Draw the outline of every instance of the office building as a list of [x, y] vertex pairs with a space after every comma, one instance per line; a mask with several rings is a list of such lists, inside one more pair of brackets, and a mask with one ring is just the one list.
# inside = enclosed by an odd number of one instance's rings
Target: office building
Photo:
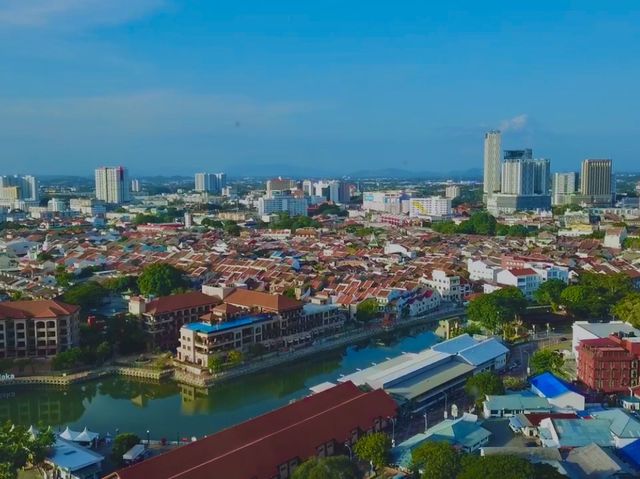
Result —
[[[550, 188], [550, 161], [547, 159], [532, 159], [527, 157], [531, 155], [531, 150], [505, 151], [505, 161], [502, 165], [502, 172], [501, 193], [505, 194], [526, 195], [548, 195]], [[514, 153], [520, 154], [522, 158], [514, 158]]]
[[608, 159], [587, 159], [582, 162], [580, 195], [582, 201], [592, 205], [611, 205], [613, 201], [614, 188], [613, 187], [612, 160]]
[[135, 179], [134, 178], [131, 182], [131, 191], [134, 192], [140, 192], [140, 185], [139, 180]]
[[338, 202], [342, 204], [346, 204], [350, 203], [351, 199], [351, 184], [343, 181], [340, 181], [339, 183]]
[[485, 134], [484, 145], [484, 180], [483, 189], [485, 200], [490, 195], [496, 192], [500, 191], [501, 182], [500, 177], [501, 173], [500, 166], [501, 134], [499, 130], [494, 130]]
[[34, 202], [39, 201], [39, 184], [36, 177], [29, 175], [15, 175], [13, 176], [0, 176], [0, 199], [11, 200], [23, 200], [29, 202]]
[[445, 197], [450, 199], [454, 199], [460, 196], [461, 192], [461, 189], [459, 185], [447, 185], [445, 189]]
[[304, 180], [302, 183], [302, 189], [305, 195], [308, 196], [314, 196], [315, 192], [315, 189], [313, 181], [309, 180]]
[[555, 206], [569, 204], [571, 201], [571, 197], [576, 194], [578, 183], [578, 174], [575, 172], [569, 172], [565, 173], [554, 173], [552, 184], [552, 205]]
[[95, 170], [95, 186], [96, 198], [110, 204], [121, 204], [130, 201], [130, 183], [128, 179], [128, 174], [126, 168], [120, 166], [116, 167], [102, 167]]
[[320, 196], [331, 202], [337, 203], [341, 202], [340, 199], [340, 190], [342, 182], [335, 180], [329, 181], [321, 181], [315, 184], [315, 195]]
[[403, 192], [364, 192], [362, 209], [366, 211], [375, 211], [384, 213], [399, 214], [405, 212], [404, 203], [408, 204], [406, 210], [408, 213], [409, 195]]
[[48, 211], [55, 212], [60, 212], [65, 211], [67, 210], [67, 206], [66, 202], [62, 199], [58, 198], [52, 198], [52, 199], [48, 201], [47, 207]]
[[275, 196], [260, 198], [258, 201], [258, 211], [260, 216], [261, 216], [285, 212], [292, 216], [307, 216], [308, 200], [306, 197], [298, 198], [291, 195], [273, 195]]
[[425, 198], [411, 198], [409, 201], [409, 216], [411, 217], [429, 219], [438, 219], [450, 217], [452, 213], [451, 203], [451, 199], [437, 196], [433, 196]]

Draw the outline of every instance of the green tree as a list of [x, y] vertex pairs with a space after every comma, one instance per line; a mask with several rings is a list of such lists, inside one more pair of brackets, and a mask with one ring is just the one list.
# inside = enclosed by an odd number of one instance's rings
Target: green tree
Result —
[[234, 236], [239, 236], [241, 231], [240, 225], [239, 227], [236, 222], [229, 220], [225, 220], [223, 223], [223, 230], [227, 235]]
[[119, 465], [123, 465], [123, 460], [122, 456], [130, 449], [135, 445], [141, 442], [140, 438], [136, 435], [132, 433], [122, 433], [116, 436], [114, 440], [111, 454], [111, 458], [113, 462]]
[[374, 467], [379, 468], [387, 464], [388, 460], [388, 456], [391, 446], [391, 440], [387, 434], [378, 432], [361, 436], [355, 444], [353, 449], [356, 456], [362, 460], [373, 463]]
[[446, 442], [433, 441], [426, 441], [412, 451], [412, 468], [415, 472], [422, 471], [421, 479], [448, 479], [455, 478], [460, 468], [460, 456], [454, 447], [450, 444]]
[[55, 271], [54, 276], [56, 280], [57, 285], [64, 288], [69, 286], [75, 278], [73, 274], [67, 271], [64, 266], [58, 266]]
[[141, 320], [135, 316], [127, 315], [121, 315], [107, 318], [105, 328], [106, 341], [113, 346], [114, 350], [123, 355], [127, 355], [145, 352], [149, 337], [148, 333], [143, 329]]
[[243, 355], [241, 351], [237, 350], [233, 350], [228, 353], [227, 357], [228, 363], [232, 366], [236, 366], [240, 364], [243, 360]]
[[518, 289], [514, 287], [506, 287], [488, 294], [484, 294], [471, 301], [467, 309], [467, 315], [469, 320], [480, 324], [493, 332], [499, 331], [506, 323], [515, 319], [523, 312], [526, 306], [526, 300], [522, 292]]
[[559, 472], [556, 468], [549, 464], [545, 463], [532, 463], [533, 471], [533, 478], [538, 479], [564, 479], [567, 477]]
[[66, 303], [78, 305], [84, 308], [89, 308], [99, 306], [103, 300], [108, 295], [108, 291], [98, 283], [94, 281], [86, 281], [72, 287], [63, 294], [62, 299]]
[[550, 372], [557, 375], [563, 375], [562, 368], [564, 364], [564, 360], [562, 356], [559, 352], [546, 349], [542, 349], [533, 353], [530, 358], [529, 365], [533, 374], [539, 374], [545, 372]]
[[355, 464], [348, 459], [350, 458], [343, 456], [334, 456], [325, 458], [315, 457], [311, 457], [296, 468], [292, 475], [292, 479], [359, 479], [361, 476]]
[[505, 389], [512, 390], [521, 390], [526, 388], [526, 383], [522, 378], [513, 376], [506, 376], [503, 378], [503, 382]]
[[640, 293], [630, 293], [623, 298], [612, 308], [613, 315], [618, 319], [629, 323], [636, 328], [640, 328]]
[[550, 279], [540, 285], [538, 289], [534, 293], [534, 298], [539, 304], [546, 305], [550, 305], [555, 312], [557, 310], [562, 301], [562, 293], [567, 287], [566, 283], [557, 279]]
[[222, 229], [223, 225], [222, 221], [217, 220], [210, 218], [205, 218], [201, 221], [200, 225], [206, 227], [218, 229]]
[[53, 433], [50, 429], [43, 429], [33, 438], [26, 427], [12, 423], [8, 421], [0, 427], [0, 479], [15, 479], [22, 468], [29, 464], [36, 466], [40, 465], [44, 460], [48, 451], [55, 441], [55, 437]]
[[568, 312], [575, 316], [600, 319], [610, 317], [613, 306], [634, 290], [630, 278], [624, 274], [614, 274], [606, 275], [602, 274], [584, 273], [580, 277], [577, 285], [568, 286], [561, 294], [561, 300]]
[[220, 356], [214, 355], [215, 356], [210, 356], [208, 360], [208, 368], [214, 373], [220, 372], [223, 368], [223, 362]]
[[102, 341], [97, 347], [96, 350], [96, 354], [98, 362], [103, 363], [111, 354], [111, 348], [110, 344], [106, 341]]
[[485, 479], [535, 479], [535, 472], [531, 463], [526, 460], [516, 456], [504, 455], [490, 455], [486, 456], [468, 455], [464, 455], [461, 461], [462, 467], [456, 479], [476, 479], [480, 478]]
[[482, 399], [487, 395], [499, 395], [504, 394], [504, 385], [501, 377], [491, 371], [484, 371], [468, 378], [465, 384], [465, 392], [477, 400]]
[[356, 319], [362, 322], [366, 322], [378, 316], [379, 310], [378, 301], [374, 298], [367, 298], [358, 304], [356, 312]]
[[153, 263], [144, 268], [138, 280], [138, 286], [141, 293], [146, 296], [165, 296], [171, 294], [173, 290], [187, 286], [183, 276], [183, 272], [179, 269], [167, 263]]
[[137, 280], [137, 276], [127, 275], [121, 275], [116, 277], [107, 279], [103, 284], [106, 289], [113, 293], [120, 293], [124, 292], [128, 290], [137, 293], [138, 291]]

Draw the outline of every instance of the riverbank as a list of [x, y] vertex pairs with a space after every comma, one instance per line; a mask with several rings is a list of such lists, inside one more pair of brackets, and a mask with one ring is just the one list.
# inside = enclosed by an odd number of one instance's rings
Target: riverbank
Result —
[[198, 375], [176, 368], [173, 378], [179, 383], [199, 388], [209, 388], [220, 382], [263, 371], [270, 368], [322, 353], [337, 349], [376, 337], [384, 334], [422, 325], [429, 324], [458, 317], [464, 314], [464, 309], [460, 308], [414, 318], [406, 319], [387, 327], [376, 325], [364, 330], [345, 333], [342, 337], [327, 339], [323, 342], [303, 349], [278, 354], [256, 361], [249, 365], [241, 366], [214, 374], [208, 375]]
[[125, 367], [117, 365], [107, 366], [92, 370], [68, 374], [20, 376], [0, 381], [0, 387], [23, 385], [45, 385], [62, 387], [115, 375], [157, 381], [172, 379], [178, 383], [198, 388], [206, 389], [224, 381], [264, 371], [270, 368], [361, 342], [387, 333], [394, 332], [417, 326], [430, 324], [458, 317], [464, 314], [464, 308], [458, 308], [418, 317], [406, 319], [387, 327], [377, 324], [363, 330], [344, 333], [340, 336], [325, 340], [310, 347], [289, 352], [278, 353], [273, 356], [260, 358], [252, 363], [210, 375], [198, 375], [176, 368], [170, 368], [161, 370], [139, 367]]

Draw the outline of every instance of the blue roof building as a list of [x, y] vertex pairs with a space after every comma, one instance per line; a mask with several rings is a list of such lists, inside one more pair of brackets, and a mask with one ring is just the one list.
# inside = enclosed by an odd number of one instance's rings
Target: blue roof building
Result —
[[575, 390], [573, 386], [563, 380], [548, 372], [545, 372], [535, 377], [530, 380], [531, 387], [531, 391], [539, 396], [547, 399], [552, 406], [559, 409], [571, 409], [580, 411], [585, 409], [585, 397]]

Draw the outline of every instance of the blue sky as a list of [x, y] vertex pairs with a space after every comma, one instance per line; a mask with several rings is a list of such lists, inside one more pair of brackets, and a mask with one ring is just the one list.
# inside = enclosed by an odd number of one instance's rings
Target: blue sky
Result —
[[640, 3], [636, 1], [447, 1], [347, 1], [0, 0], [0, 172], [63, 173], [89, 174], [96, 165], [125, 164], [135, 174], [189, 174], [202, 170], [252, 173], [273, 166], [274, 175], [303, 170], [327, 174], [379, 168], [401, 168], [417, 171], [447, 171], [481, 167], [483, 132], [490, 128], [504, 129], [503, 147], [532, 147], [536, 156], [551, 158], [553, 171], [574, 170], [585, 157], [611, 157], [616, 170], [640, 170]]

